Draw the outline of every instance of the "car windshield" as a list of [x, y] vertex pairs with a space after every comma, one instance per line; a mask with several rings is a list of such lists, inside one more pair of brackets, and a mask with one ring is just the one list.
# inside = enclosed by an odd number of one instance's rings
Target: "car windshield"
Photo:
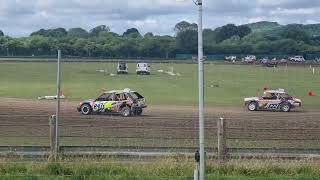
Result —
[[111, 98], [112, 94], [108, 93], [103, 93], [103, 94], [99, 96], [96, 100], [97, 101], [112, 101], [112, 96]]
[[136, 92], [131, 92], [130, 95], [131, 95], [133, 99], [140, 99], [145, 98], [143, 96]]
[[126, 64], [124, 63], [120, 63], [119, 65], [119, 69], [124, 70], [126, 69]]
[[291, 98], [291, 96], [287, 94], [281, 94], [280, 96], [285, 99], [287, 99]]

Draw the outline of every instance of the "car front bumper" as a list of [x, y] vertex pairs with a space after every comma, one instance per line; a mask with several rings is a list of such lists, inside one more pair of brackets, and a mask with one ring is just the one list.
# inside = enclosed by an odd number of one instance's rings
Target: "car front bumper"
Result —
[[302, 103], [298, 102], [296, 102], [291, 105], [296, 108], [302, 107]]

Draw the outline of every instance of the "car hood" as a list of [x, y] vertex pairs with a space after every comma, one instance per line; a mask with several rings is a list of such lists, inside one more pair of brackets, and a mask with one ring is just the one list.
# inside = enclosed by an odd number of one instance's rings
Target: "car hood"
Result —
[[293, 97], [292, 99], [293, 101], [301, 103], [303, 101], [301, 99]]
[[88, 99], [90, 100], [85, 100], [81, 102], [82, 104], [87, 103], [91, 103], [95, 101], [92, 99]]
[[258, 101], [259, 99], [259, 97], [246, 97], [248, 98], [244, 98], [245, 103], [246, 102], [251, 101]]

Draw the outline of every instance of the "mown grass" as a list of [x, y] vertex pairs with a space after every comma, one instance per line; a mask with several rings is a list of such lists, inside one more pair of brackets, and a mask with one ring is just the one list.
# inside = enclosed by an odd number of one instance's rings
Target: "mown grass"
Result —
[[[110, 159], [95, 161], [97, 160], [88, 159], [78, 160], [77, 162], [66, 160], [56, 163], [32, 163], [28, 162], [18, 163], [10, 163], [4, 162], [0, 163], [0, 178], [3, 179], [193, 179], [193, 173], [195, 166], [191, 159], [181, 158], [169, 158], [165, 159], [159, 159], [150, 163], [138, 163], [134, 164], [128, 163], [117, 163]], [[219, 166], [215, 160], [208, 160], [206, 170], [206, 179], [320, 179], [320, 166], [319, 162], [307, 161], [297, 161], [263, 160], [237, 160], [231, 161], [223, 165]]]
[[[193, 106], [197, 105], [198, 96], [197, 95], [198, 80], [197, 75], [197, 65], [191, 64], [151, 64], [152, 70], [152, 76], [137, 76], [135, 73], [135, 64], [129, 64], [129, 75], [113, 76], [108, 75], [111, 73], [115, 73], [116, 63], [64, 63], [62, 66], [62, 89], [69, 100], [80, 100], [97, 97], [104, 89], [108, 90], [130, 88], [138, 91], [145, 95], [149, 104], [169, 105], [182, 105]], [[320, 101], [318, 97], [308, 97], [308, 91], [312, 91], [316, 94], [320, 94], [320, 74], [319, 69], [316, 69], [316, 75], [312, 75], [310, 67], [280, 67], [275, 69], [258, 66], [230, 65], [211, 65], [209, 64], [205, 66], [205, 84], [206, 104], [210, 106], [235, 107], [243, 106], [243, 97], [262, 95], [262, 89], [266, 86], [273, 89], [284, 88], [292, 95], [300, 97], [303, 101], [305, 107], [315, 108], [320, 107]], [[39, 96], [44, 95], [54, 95], [56, 86], [56, 63], [28, 63], [0, 63], [0, 97], [9, 97], [35, 99]], [[171, 76], [167, 74], [158, 72], [158, 70], [170, 71], [172, 66], [175, 72], [181, 73], [181, 76]], [[100, 73], [95, 71], [98, 70], [105, 70], [109, 73]]]

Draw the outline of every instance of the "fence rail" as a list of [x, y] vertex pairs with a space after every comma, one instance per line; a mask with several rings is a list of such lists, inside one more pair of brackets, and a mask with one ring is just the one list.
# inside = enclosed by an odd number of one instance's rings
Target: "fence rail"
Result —
[[[55, 134], [52, 130], [56, 123], [51, 118], [52, 123], [27, 124], [14, 122], [10, 123], [7, 121], [0, 125], [0, 156], [53, 156], [62, 155], [73, 156], [90, 155], [97, 156], [101, 155], [122, 156], [169, 156], [177, 155], [192, 156], [197, 149], [198, 145], [198, 128], [196, 124], [190, 120], [182, 121], [177, 124], [158, 123], [155, 119], [152, 124], [143, 124], [139, 121], [132, 124], [117, 124], [119, 125], [105, 124], [97, 125], [92, 122], [86, 122], [89, 124], [65, 123], [60, 124], [60, 129], [59, 136], [60, 140], [59, 151], [54, 151], [54, 145]], [[287, 124], [283, 126], [270, 124], [267, 127], [257, 116], [257, 120], [234, 118], [227, 119], [221, 118], [217, 118], [214, 120], [207, 119], [206, 134], [205, 145], [206, 143], [206, 151], [209, 156], [216, 157], [223, 161], [228, 158], [239, 157], [257, 157], [300, 158], [320, 158], [320, 127], [311, 128], [307, 123], [300, 127], [297, 123], [292, 127]], [[36, 117], [31, 115], [25, 117], [22, 115], [11, 115], [15, 118], [19, 117], [21, 118]], [[313, 125], [318, 124], [314, 122], [309, 122]], [[45, 116], [36, 116], [41, 118]], [[18, 147], [17, 144], [23, 144]], [[10, 114], [6, 117], [10, 118]]]

